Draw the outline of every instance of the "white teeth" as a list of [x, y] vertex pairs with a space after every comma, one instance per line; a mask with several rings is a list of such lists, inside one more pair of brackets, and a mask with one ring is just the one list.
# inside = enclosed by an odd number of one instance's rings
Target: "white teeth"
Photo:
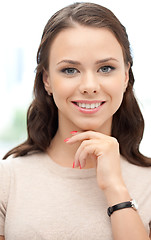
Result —
[[95, 104], [91, 104], [91, 108], [95, 108], [96, 105]]
[[94, 103], [90, 104], [77, 102], [76, 104], [80, 107], [82, 108], [89, 109], [93, 109], [99, 107], [101, 104], [101, 102]]
[[86, 109], [92, 108], [91, 107], [91, 105], [90, 104], [86, 104]]

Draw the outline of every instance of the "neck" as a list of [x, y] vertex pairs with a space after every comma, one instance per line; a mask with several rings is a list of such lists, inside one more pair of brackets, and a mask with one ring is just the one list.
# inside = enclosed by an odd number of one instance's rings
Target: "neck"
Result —
[[58, 130], [51, 143], [49, 148], [47, 150], [48, 153], [52, 159], [54, 161], [60, 165], [66, 167], [72, 167], [73, 165], [74, 157], [77, 150], [80, 144], [79, 143], [71, 145], [64, 142], [65, 139], [71, 137], [71, 135], [69, 131], [67, 132], [63, 132], [58, 129]]
[[[81, 132], [81, 129], [75, 128], [75, 126], [73, 127], [72, 125], [70, 128], [68, 124], [68, 127], [66, 126], [58, 128], [58, 130], [51, 143], [47, 151], [48, 154], [52, 159], [54, 161], [58, 164], [65, 167], [69, 167], [72, 168], [74, 160], [74, 157], [77, 150], [80, 145], [80, 143], [76, 143], [72, 145], [64, 142], [65, 138], [69, 138], [73, 135], [71, 135], [71, 131], [76, 131]], [[84, 168], [92, 168], [96, 166], [96, 161], [92, 160], [93, 159], [88, 159]], [[110, 135], [111, 134], [107, 131], [99, 131], [97, 132], [101, 132], [104, 134]]]

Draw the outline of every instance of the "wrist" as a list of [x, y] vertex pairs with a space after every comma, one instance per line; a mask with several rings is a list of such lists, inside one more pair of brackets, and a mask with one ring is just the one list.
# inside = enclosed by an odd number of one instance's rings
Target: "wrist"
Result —
[[139, 209], [138, 208], [138, 206], [135, 200], [133, 198], [133, 200], [125, 202], [119, 203], [108, 208], [107, 211], [109, 217], [116, 211], [121, 210], [127, 208], [133, 208], [135, 210]]
[[121, 202], [130, 201], [131, 199], [131, 197], [126, 186], [124, 185], [116, 185], [114, 186], [113, 186], [105, 190], [104, 193], [107, 200], [108, 206], [111, 206]]

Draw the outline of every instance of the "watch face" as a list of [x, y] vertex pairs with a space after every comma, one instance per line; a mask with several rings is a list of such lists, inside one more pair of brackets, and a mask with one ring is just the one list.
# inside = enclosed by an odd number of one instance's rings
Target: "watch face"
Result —
[[134, 199], [130, 202], [132, 203], [132, 207], [136, 210], [138, 209], [138, 205]]

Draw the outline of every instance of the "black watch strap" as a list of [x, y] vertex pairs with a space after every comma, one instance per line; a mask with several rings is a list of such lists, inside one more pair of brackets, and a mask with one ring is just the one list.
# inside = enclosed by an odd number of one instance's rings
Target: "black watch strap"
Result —
[[136, 211], [137, 209], [136, 205], [135, 200], [133, 200], [131, 201], [124, 202], [111, 206], [113, 207], [109, 207], [107, 211], [108, 215], [111, 216], [111, 214], [115, 211], [126, 208], [131, 208], [131, 207], [135, 209]]

